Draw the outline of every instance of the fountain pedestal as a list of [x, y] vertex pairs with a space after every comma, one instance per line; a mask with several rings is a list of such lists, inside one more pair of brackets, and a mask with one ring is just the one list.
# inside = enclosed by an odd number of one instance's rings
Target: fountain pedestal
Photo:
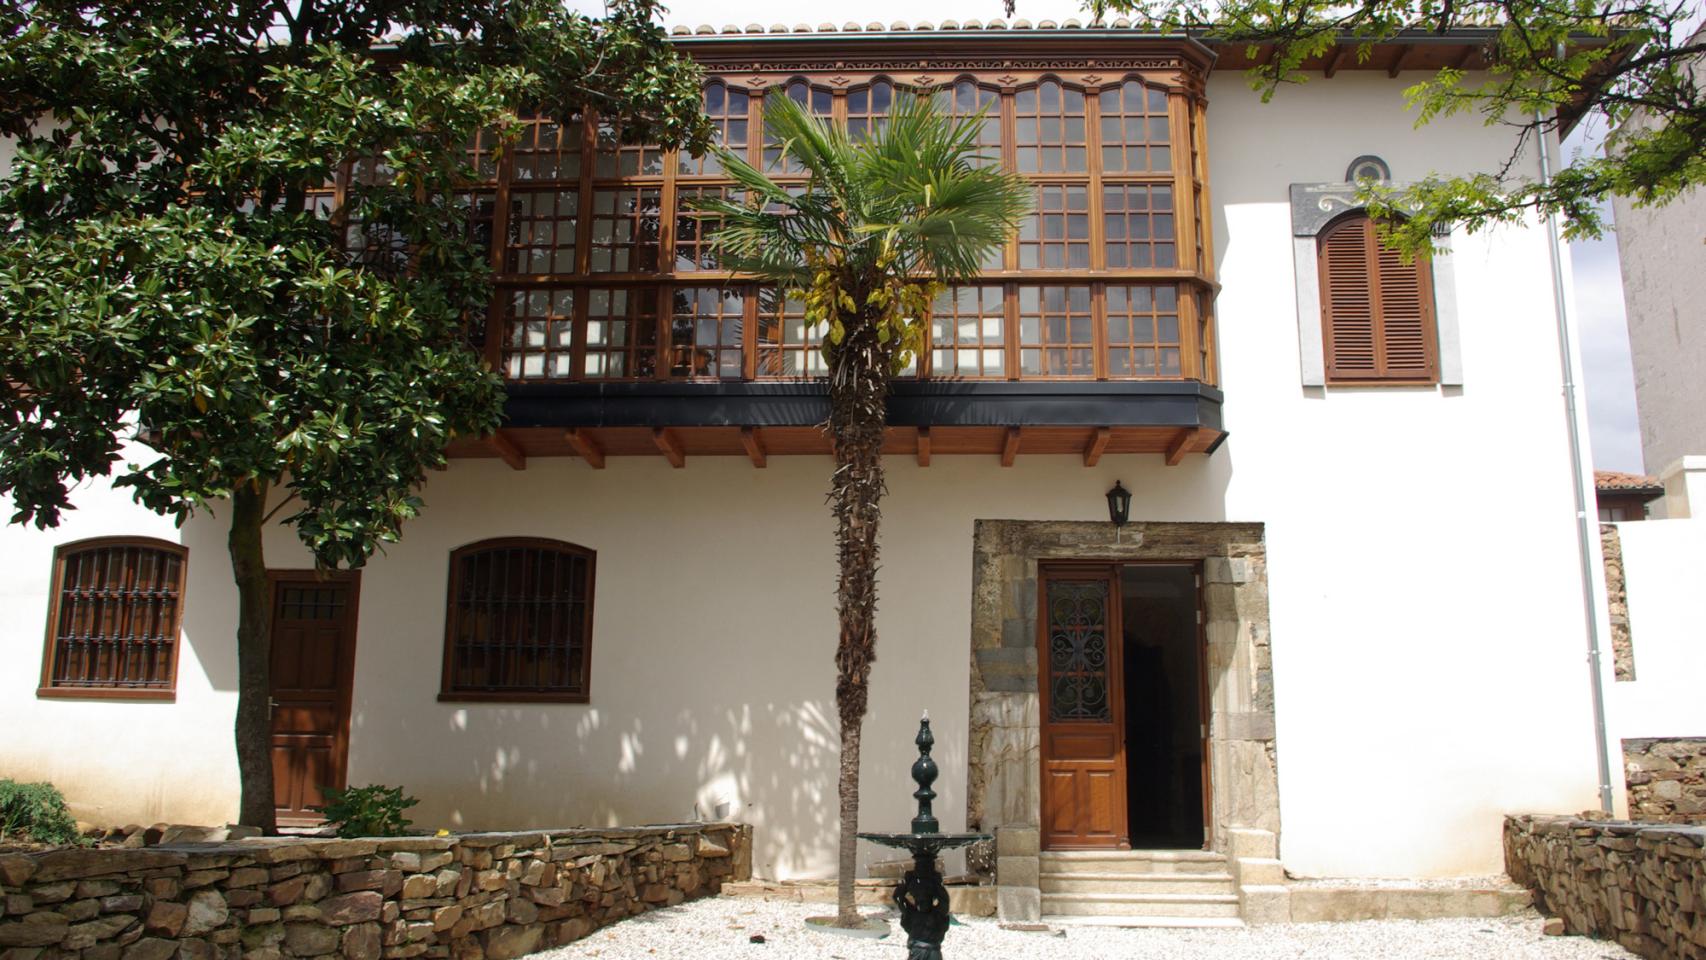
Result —
[[921, 753], [910, 772], [920, 788], [913, 794], [919, 805], [909, 833], [858, 833], [860, 838], [888, 847], [907, 850], [914, 858], [914, 864], [897, 887], [893, 899], [901, 914], [901, 925], [908, 935], [908, 960], [942, 960], [942, 944], [951, 920], [948, 892], [936, 864], [938, 853], [988, 839], [991, 835], [978, 833], [941, 833], [930, 804], [936, 796], [931, 787], [939, 772], [929, 752], [934, 742], [927, 713], [915, 742]]

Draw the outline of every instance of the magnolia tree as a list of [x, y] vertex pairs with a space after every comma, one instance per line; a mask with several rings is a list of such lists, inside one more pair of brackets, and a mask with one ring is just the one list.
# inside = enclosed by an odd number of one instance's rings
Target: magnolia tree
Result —
[[[468, 145], [478, 133], [500, 147], [519, 132], [518, 113], [541, 109], [561, 119], [594, 110], [627, 139], [702, 150], [708, 142], [696, 67], [676, 55], [654, 20], [655, 0], [614, 0], [603, 20], [569, 13], [554, 0], [239, 0], [215, 4], [177, 0], [39, 0], [0, 11], [0, 132], [14, 139], [15, 157], [0, 192], [0, 491], [15, 503], [14, 521], [55, 526], [79, 481], [111, 475], [143, 505], [182, 522], [195, 513], [223, 514], [239, 601], [236, 742], [241, 782], [240, 822], [271, 829], [275, 822], [268, 717], [270, 642], [263, 523], [277, 513], [326, 567], [359, 566], [422, 508], [415, 492], [452, 437], [494, 430], [502, 414], [503, 384], [469, 345], [466, 318], [483, 316], [490, 296], [487, 250], [470, 226]], [[350, 160], [361, 172], [335, 193], [324, 189]]]
[[[1390, 226], [1394, 242], [1411, 251], [1428, 249], [1434, 225], [1461, 224], [1472, 230], [1493, 223], [1519, 222], [1535, 213], [1564, 217], [1566, 238], [1595, 237], [1604, 232], [1603, 203], [1614, 195], [1629, 197], [1637, 206], [1663, 205], [1706, 178], [1706, 32], [1701, 30], [1698, 0], [1581, 0], [1569, 3], [1542, 3], [1529, 0], [1148, 0], [1092, 0], [1088, 5], [1095, 17], [1111, 11], [1134, 15], [1147, 26], [1272, 51], [1250, 74], [1251, 84], [1268, 98], [1282, 84], [1308, 82], [1302, 63], [1339, 47], [1364, 60], [1375, 43], [1401, 40], [1399, 34], [1472, 29], [1488, 33], [1485, 74], [1447, 66], [1405, 91], [1419, 124], [1459, 113], [1479, 114], [1487, 124], [1512, 126], [1519, 140], [1504, 168], [1458, 177], [1431, 176], [1402, 190], [1363, 187], [1372, 210]], [[1580, 157], [1547, 181], [1515, 175], [1517, 158], [1541, 135], [1555, 131], [1565, 119], [1600, 114], [1609, 133], [1599, 155]]]

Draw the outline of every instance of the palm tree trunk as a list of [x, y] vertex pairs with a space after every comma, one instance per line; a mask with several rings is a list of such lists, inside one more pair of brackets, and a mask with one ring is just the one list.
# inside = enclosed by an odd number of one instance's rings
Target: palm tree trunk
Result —
[[238, 595], [237, 651], [239, 672], [235, 735], [240, 782], [239, 824], [258, 827], [270, 834], [277, 830], [271, 750], [270, 697], [270, 645], [269, 590], [262, 542], [267, 484], [239, 484], [233, 493], [228, 548]]
[[858, 827], [861, 726], [867, 711], [869, 674], [875, 657], [876, 580], [881, 499], [886, 491], [881, 454], [885, 422], [891, 348], [878, 340], [870, 323], [855, 323], [849, 336], [832, 354], [830, 376], [830, 429], [834, 446], [835, 472], [829, 497], [837, 520], [839, 641], [836, 654], [837, 674], [836, 700], [840, 725], [841, 757], [839, 771], [840, 828], [837, 925], [851, 927], [861, 922], [854, 902]]

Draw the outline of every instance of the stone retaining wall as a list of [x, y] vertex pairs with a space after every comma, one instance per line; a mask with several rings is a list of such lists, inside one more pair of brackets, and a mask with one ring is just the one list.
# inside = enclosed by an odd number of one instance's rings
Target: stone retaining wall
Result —
[[1568, 932], [1615, 940], [1630, 951], [1652, 960], [1704, 960], [1706, 950], [1706, 828], [1551, 817], [1507, 817], [1504, 830], [1506, 869], [1513, 880], [1533, 890], [1537, 907], [1562, 919]]
[[65, 849], [43, 853], [0, 855], [0, 960], [397, 960], [413, 957], [504, 960], [572, 941], [618, 919], [718, 891], [724, 882], [750, 878], [751, 827], [719, 823], [644, 828], [476, 834], [449, 837], [348, 840], [265, 839], [225, 843], [163, 845], [144, 849]]
[[1629, 812], [1632, 819], [1649, 822], [1706, 824], [1706, 738], [1651, 738], [1622, 740]]

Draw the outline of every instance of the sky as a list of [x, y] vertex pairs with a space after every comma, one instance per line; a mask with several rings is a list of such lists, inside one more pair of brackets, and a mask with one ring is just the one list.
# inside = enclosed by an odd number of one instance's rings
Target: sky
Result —
[[[1571, 244], [1577, 322], [1582, 345], [1585, 394], [1595, 468], [1639, 472], [1642, 468], [1633, 379], [1615, 239], [1608, 234], [1603, 240]], [[1005, 18], [1001, 0], [826, 0], [806, 4], [790, 0], [667, 0], [670, 10], [664, 23], [675, 25], [776, 24], [869, 22], [928, 21]], [[1079, 0], [1017, 0], [1014, 18], [1037, 20], [1089, 19]], [[1588, 121], [1563, 145], [1566, 160], [1578, 150], [1593, 151], [1604, 131]], [[570, 6], [595, 15], [603, 13], [602, 0], [571, 0]]]

